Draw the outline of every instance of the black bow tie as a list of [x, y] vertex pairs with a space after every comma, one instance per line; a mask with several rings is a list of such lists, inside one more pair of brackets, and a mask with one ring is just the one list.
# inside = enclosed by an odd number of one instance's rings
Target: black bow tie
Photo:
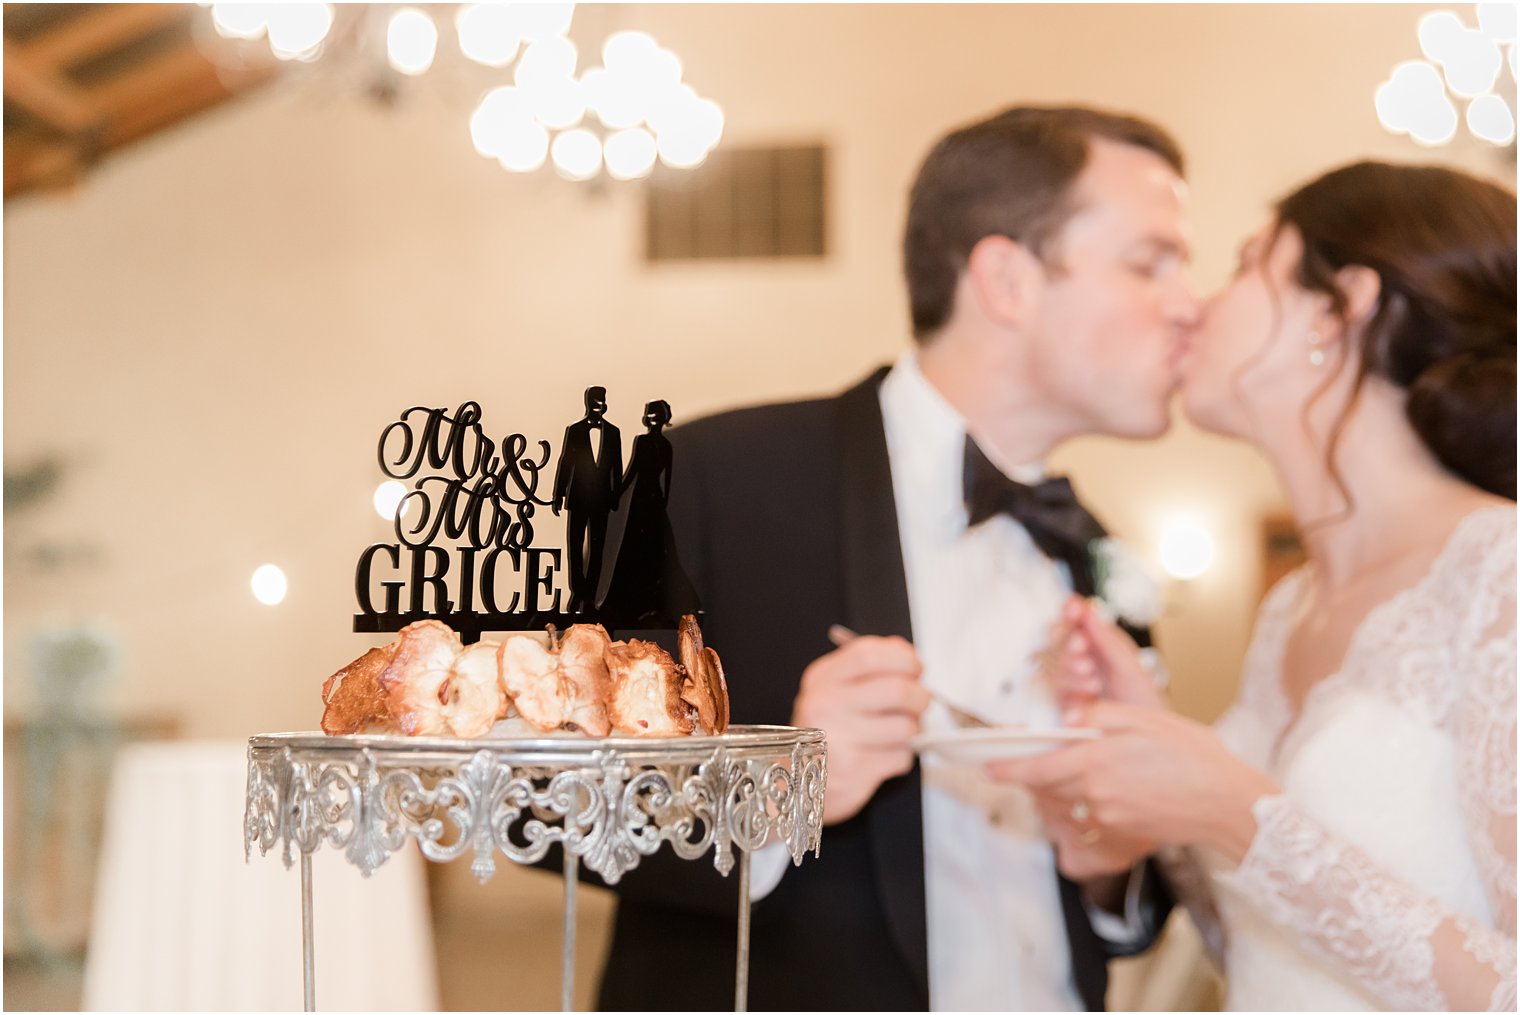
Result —
[[[1041, 551], [1052, 558], [1069, 562], [1085, 561], [1088, 543], [1106, 534], [1101, 525], [1077, 501], [1070, 483], [1065, 477], [1052, 477], [1034, 485], [1027, 485], [1008, 478], [991, 461], [968, 435], [965, 447], [964, 492], [969, 515], [968, 526], [974, 526], [1001, 513], [1006, 513], [1022, 524]], [[1080, 583], [1075, 566], [1073, 578]]]

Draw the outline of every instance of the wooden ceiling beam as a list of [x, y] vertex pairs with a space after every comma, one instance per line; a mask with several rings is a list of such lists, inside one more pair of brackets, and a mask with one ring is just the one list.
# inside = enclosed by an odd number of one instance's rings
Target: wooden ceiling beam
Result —
[[[45, 137], [8, 139], [5, 155], [4, 191], [6, 198], [30, 190], [69, 186], [81, 179], [99, 155], [127, 145], [272, 79], [282, 66], [272, 59], [231, 71], [221, 70], [187, 40], [186, 44], [161, 52], [89, 88], [64, 84], [68, 98], [76, 100], [75, 116], [79, 123], [87, 121], [78, 109], [89, 109], [89, 131], [55, 143]], [[5, 74], [6, 98], [13, 101], [34, 92], [49, 96], [36, 82], [62, 78], [62, 72], [40, 73], [24, 52], [7, 41]], [[60, 115], [37, 116], [56, 128]], [[29, 112], [40, 102], [25, 104]], [[13, 95], [13, 77], [19, 93]]]
[[7, 39], [3, 43], [5, 99], [38, 126], [8, 130], [4, 164], [4, 197], [26, 192], [77, 185], [102, 153], [125, 146], [272, 79], [281, 67], [273, 58], [230, 71], [220, 69], [187, 38], [179, 44], [142, 57], [89, 87], [69, 79], [69, 71], [165, 29], [192, 12], [183, 4], [115, 4], [87, 11], [58, 27], [20, 43]]
[[99, 9], [81, 15], [59, 27], [19, 46], [20, 51], [34, 66], [58, 69], [68, 69], [101, 55], [111, 52], [189, 15], [185, 5], [169, 4], [122, 3], [104, 5]]
[[[107, 145], [114, 149], [203, 110], [215, 106], [235, 94], [216, 75], [211, 69], [207, 68], [203, 76], [196, 80], [184, 80], [180, 85], [138, 108], [124, 111], [113, 119], [106, 138]], [[239, 89], [249, 87], [252, 83], [244, 83]]]
[[66, 186], [78, 180], [84, 170], [78, 149], [66, 145], [28, 146], [22, 147], [7, 144], [4, 161], [4, 196], [8, 198], [23, 191], [46, 186]]
[[103, 113], [72, 84], [51, 68], [38, 66], [27, 57], [8, 39], [3, 44], [4, 63], [3, 76], [4, 99], [13, 103], [44, 124], [65, 135], [74, 136], [87, 134], [97, 128], [103, 120]]
[[90, 101], [113, 117], [145, 112], [145, 107], [170, 97], [178, 90], [193, 87], [208, 78], [224, 84], [224, 91], [233, 92], [240, 90], [246, 82], [261, 80], [268, 76], [268, 68], [256, 67], [234, 72], [222, 72], [225, 78], [218, 76], [217, 67], [193, 45], [186, 45], [164, 53], [155, 58], [144, 62], [86, 91]]
[[[165, 80], [161, 94], [148, 97], [140, 106], [125, 109], [111, 117], [100, 139], [101, 149], [113, 151], [223, 102], [234, 94], [208, 65], [202, 67], [200, 77], [194, 77], [185, 72]], [[86, 153], [77, 148], [28, 141], [24, 143], [9, 142], [5, 154], [4, 194], [6, 198], [37, 188], [67, 187], [77, 182], [88, 168]], [[239, 90], [245, 90], [273, 76], [274, 67], [253, 72], [239, 83]]]

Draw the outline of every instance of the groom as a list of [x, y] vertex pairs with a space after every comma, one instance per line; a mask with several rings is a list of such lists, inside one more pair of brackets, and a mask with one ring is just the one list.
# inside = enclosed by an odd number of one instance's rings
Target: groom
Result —
[[[1079, 886], [1062, 878], [1025, 798], [999, 796], [976, 764], [914, 754], [908, 741], [921, 730], [950, 730], [950, 715], [930, 695], [1005, 723], [1057, 726], [1059, 711], [1034, 662], [1067, 595], [1092, 586], [1086, 543], [1101, 530], [1043, 463], [1060, 443], [1085, 433], [1148, 438], [1165, 431], [1183, 333], [1197, 312], [1184, 275], [1187, 253], [1181, 152], [1162, 130], [1141, 120], [1082, 108], [1014, 108], [945, 136], [927, 156], [909, 195], [903, 253], [915, 348], [834, 398], [732, 411], [675, 429], [670, 511], [682, 556], [707, 608], [706, 640], [721, 652], [737, 721], [823, 727], [828, 736], [829, 764], [821, 855], [792, 868], [774, 846], [753, 857], [749, 998], [753, 1009], [1095, 1009], [1104, 1006], [1107, 957], [1146, 948], [1170, 902], [1153, 896], [1144, 867], [1114, 883]], [[710, 861], [680, 863], [663, 850], [624, 878], [600, 1000], [602, 1008], [724, 1008], [732, 1001], [735, 880], [716, 877]]]
[[568, 579], [571, 593], [570, 613], [593, 609], [600, 578], [609, 513], [615, 505], [623, 477], [620, 432], [605, 416], [607, 407], [605, 387], [588, 387], [584, 393], [585, 417], [566, 428], [555, 477], [552, 509], [556, 515], [567, 510]]

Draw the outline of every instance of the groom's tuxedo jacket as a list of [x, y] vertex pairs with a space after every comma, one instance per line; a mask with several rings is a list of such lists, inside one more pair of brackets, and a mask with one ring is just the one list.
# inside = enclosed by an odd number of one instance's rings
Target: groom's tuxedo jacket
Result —
[[[878, 395], [885, 368], [837, 398], [742, 409], [670, 430], [674, 452], [669, 509], [682, 561], [703, 599], [705, 641], [721, 653], [735, 722], [787, 724], [805, 666], [832, 648], [825, 633], [833, 622], [867, 634], [912, 636], [889, 462]], [[748, 1003], [754, 1009], [926, 1009], [929, 1001], [921, 785], [918, 768], [885, 784], [855, 818], [824, 828], [820, 855], [787, 870], [778, 887], [753, 907]], [[710, 859], [680, 862], [665, 848], [622, 879], [613, 940], [598, 1001], [602, 1009], [730, 1009], [733, 1002], [737, 877], [719, 877]], [[1092, 930], [1074, 884], [1062, 881], [1061, 896], [1079, 994], [1091, 1009], [1102, 1009], [1107, 979], [1105, 944]], [[1171, 903], [1151, 907], [1155, 927]]]
[[622, 453], [620, 431], [604, 418], [599, 425], [601, 444], [599, 449], [593, 449], [590, 423], [583, 419], [567, 427], [560, 454], [554, 489], [554, 497], [566, 496], [572, 509], [589, 512], [604, 512], [611, 509], [622, 477]]

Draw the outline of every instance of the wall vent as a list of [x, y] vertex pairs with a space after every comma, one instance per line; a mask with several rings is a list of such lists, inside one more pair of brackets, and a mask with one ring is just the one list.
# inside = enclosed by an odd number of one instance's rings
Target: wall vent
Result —
[[675, 170], [657, 165], [646, 186], [645, 252], [648, 262], [708, 259], [821, 257], [826, 253], [825, 183], [826, 179], [826, 149], [821, 146], [721, 148], [712, 152], [705, 163], [694, 170]]

